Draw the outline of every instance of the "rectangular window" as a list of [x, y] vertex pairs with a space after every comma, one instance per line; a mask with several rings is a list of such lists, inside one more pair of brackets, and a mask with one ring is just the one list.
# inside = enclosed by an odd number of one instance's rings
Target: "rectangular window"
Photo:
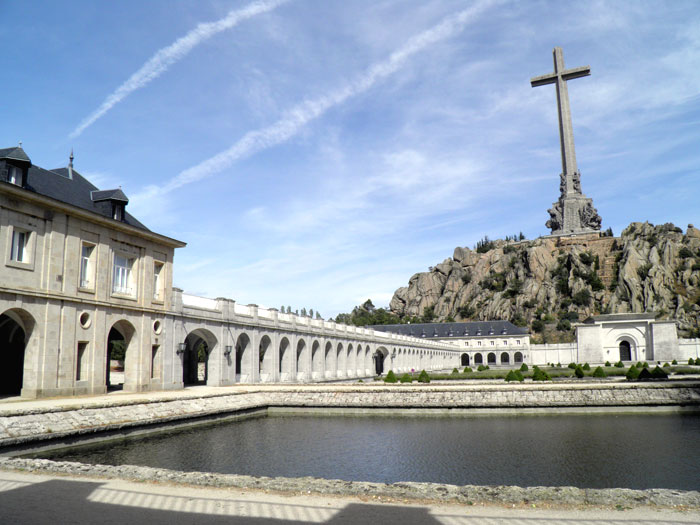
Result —
[[508, 341], [507, 340], [503, 340], [503, 344], [504, 346], [508, 344]]
[[77, 352], [76, 373], [76, 381], [87, 380], [87, 352], [88, 342], [78, 342]]
[[478, 341], [477, 344], [477, 346], [482, 346], [482, 342], [480, 341]]
[[163, 268], [163, 264], [155, 261], [154, 266], [153, 294], [153, 298], [156, 300], [162, 300], [162, 289], [161, 291], [162, 284], [161, 275]]
[[490, 345], [493, 346], [495, 345], [495, 343], [492, 339], [492, 341], [490, 341]]
[[21, 169], [15, 166], [9, 166], [8, 181], [9, 183], [21, 186], [22, 182], [22, 174]]
[[130, 259], [121, 255], [115, 254], [114, 259], [113, 292], [126, 295], [134, 295], [134, 291], [132, 285], [132, 270], [134, 259]]
[[520, 345], [520, 340], [516, 340], [516, 345]]
[[95, 246], [91, 244], [83, 243], [81, 253], [80, 278], [80, 288], [94, 288], [94, 260], [93, 255], [95, 250]]
[[157, 360], [158, 355], [159, 345], [152, 345], [151, 373], [151, 378], [156, 378], [160, 377], [160, 368], [158, 358]]
[[467, 346], [469, 346], [469, 342], [467, 341], [465, 341], [465, 346], [469, 347]]
[[13, 229], [12, 235], [11, 256], [11, 260], [19, 262], [28, 262], [28, 252], [27, 248], [29, 239], [29, 232]]

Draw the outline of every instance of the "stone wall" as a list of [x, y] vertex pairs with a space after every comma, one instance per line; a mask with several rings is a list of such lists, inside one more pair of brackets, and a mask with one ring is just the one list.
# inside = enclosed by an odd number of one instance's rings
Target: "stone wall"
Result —
[[264, 409], [268, 407], [337, 409], [344, 408], [362, 409], [368, 412], [375, 410], [423, 409], [451, 413], [476, 409], [538, 409], [576, 407], [670, 407], [675, 406], [700, 407], [700, 381], [661, 383], [583, 383], [503, 385], [499, 384], [446, 386], [441, 385], [383, 386], [368, 385], [297, 387], [253, 390], [243, 393], [184, 398], [178, 397], [121, 402], [110, 400], [109, 404], [86, 407], [65, 407], [38, 409], [7, 408], [0, 412], [0, 447], [50, 441], [109, 431], [120, 431], [225, 414]]
[[534, 365], [545, 365], [549, 363], [568, 365], [566, 364], [578, 361], [578, 347], [576, 342], [570, 343], [546, 344], [530, 344], [530, 362]]
[[679, 339], [678, 345], [680, 358], [678, 359], [680, 364], [682, 362], [687, 362], [688, 358], [696, 359], [696, 358], [700, 357], [700, 341], [699, 337], [694, 339]]

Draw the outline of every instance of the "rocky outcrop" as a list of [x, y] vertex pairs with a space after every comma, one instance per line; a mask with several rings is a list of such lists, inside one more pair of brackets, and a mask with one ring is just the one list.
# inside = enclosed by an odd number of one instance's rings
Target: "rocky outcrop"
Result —
[[436, 321], [506, 319], [524, 325], [540, 319], [575, 317], [574, 312], [581, 319], [601, 313], [636, 312], [656, 312], [660, 318], [672, 318], [678, 320], [682, 335], [700, 336], [698, 321], [700, 314], [700, 231], [690, 224], [685, 232], [671, 224], [655, 226], [648, 223], [632, 223], [617, 237], [580, 236], [565, 238], [540, 238], [533, 241], [492, 241], [478, 252], [464, 247], [455, 248], [453, 256], [426, 272], [414, 274], [407, 287], [398, 288], [391, 301], [390, 310], [404, 319], [424, 316], [426, 307], [432, 307]]

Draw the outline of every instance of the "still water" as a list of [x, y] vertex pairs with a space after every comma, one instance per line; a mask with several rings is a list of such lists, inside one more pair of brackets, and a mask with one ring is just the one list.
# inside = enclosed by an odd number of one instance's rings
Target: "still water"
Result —
[[357, 481], [389, 482], [408, 481], [435, 482], [454, 484], [544, 486], [569, 485], [592, 488], [665, 488], [700, 490], [700, 415], [561, 415], [557, 416], [446, 418], [302, 416], [273, 416], [195, 428], [148, 437], [104, 444], [98, 447], [63, 452], [45, 458], [116, 465], [131, 464], [180, 470], [290, 477], [310, 476]]

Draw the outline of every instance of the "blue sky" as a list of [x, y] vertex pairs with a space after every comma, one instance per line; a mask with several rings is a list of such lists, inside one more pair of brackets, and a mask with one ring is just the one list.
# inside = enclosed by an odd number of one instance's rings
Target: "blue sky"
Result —
[[530, 88], [529, 78], [552, 71], [552, 48], [562, 46], [567, 67], [591, 65], [592, 75], [568, 83], [582, 188], [617, 235], [631, 221], [700, 223], [700, 11], [697, 1], [584, 1], [472, 2], [448, 0], [327, 0], [51, 2], [0, 0], [0, 17], [7, 22], [0, 36], [4, 67], [0, 148], [21, 142], [34, 163], [47, 169], [65, 166], [74, 147], [76, 168], [102, 189], [120, 186], [131, 200], [128, 209], [151, 229], [189, 243], [176, 252], [174, 284], [191, 293], [274, 307], [313, 308], [328, 318], [370, 298], [378, 305], [387, 305], [395, 289], [406, 284], [411, 275], [450, 256], [455, 246], [472, 246], [484, 235], [495, 238], [522, 231], [530, 239], [546, 233], [547, 210], [558, 196], [560, 161], [554, 86]]

